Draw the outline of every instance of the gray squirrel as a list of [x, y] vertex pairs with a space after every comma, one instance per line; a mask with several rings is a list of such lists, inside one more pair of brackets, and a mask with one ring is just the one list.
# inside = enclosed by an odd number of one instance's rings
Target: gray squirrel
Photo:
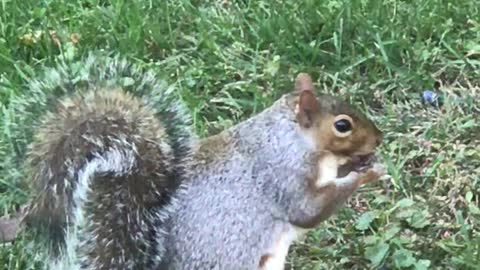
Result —
[[[153, 74], [120, 57], [90, 55], [74, 65], [61, 64], [30, 84], [32, 99], [50, 109], [35, 124], [26, 164], [27, 178], [30, 182], [31, 198], [24, 221], [27, 228], [35, 232], [47, 257], [47, 269], [229, 269], [283, 269], [290, 246], [303, 235], [331, 216], [361, 185], [378, 180], [385, 172], [375, 153], [383, 138], [382, 133], [371, 120], [344, 101], [325, 94], [318, 94], [309, 75], [302, 73], [297, 76], [293, 88], [260, 113], [217, 134], [201, 139], [194, 134], [187, 110], [176, 95], [174, 89]], [[48, 93], [60, 93], [63, 97], [49, 100]], [[22, 112], [28, 113], [26, 104]]]

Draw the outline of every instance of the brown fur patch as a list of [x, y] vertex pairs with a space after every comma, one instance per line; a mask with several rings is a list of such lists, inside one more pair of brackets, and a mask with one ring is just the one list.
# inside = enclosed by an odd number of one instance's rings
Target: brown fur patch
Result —
[[223, 132], [203, 139], [199, 141], [198, 149], [194, 153], [193, 159], [197, 161], [195, 163], [201, 166], [201, 164], [205, 164], [209, 163], [213, 160], [220, 160], [227, 155], [227, 150], [226, 146], [231, 144], [226, 140], [227, 137], [225, 131]]
[[[295, 91], [290, 95], [288, 103], [294, 110], [298, 121], [300, 125], [312, 139], [316, 142], [318, 150], [328, 150], [334, 153], [348, 156], [372, 153], [383, 140], [383, 134], [375, 125], [372, 121], [350, 104], [344, 101], [339, 98], [324, 94], [316, 95], [314, 86], [311, 77], [305, 73], [300, 73], [295, 80]], [[351, 118], [353, 127], [351, 135], [342, 138], [335, 135], [333, 131], [333, 126], [335, 117], [344, 114]]]

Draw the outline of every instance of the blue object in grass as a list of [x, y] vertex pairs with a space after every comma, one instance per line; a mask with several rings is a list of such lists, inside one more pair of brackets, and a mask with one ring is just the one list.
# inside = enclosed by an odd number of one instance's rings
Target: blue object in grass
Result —
[[427, 103], [434, 106], [440, 106], [441, 100], [438, 94], [430, 90], [426, 90], [421, 93], [422, 103]]

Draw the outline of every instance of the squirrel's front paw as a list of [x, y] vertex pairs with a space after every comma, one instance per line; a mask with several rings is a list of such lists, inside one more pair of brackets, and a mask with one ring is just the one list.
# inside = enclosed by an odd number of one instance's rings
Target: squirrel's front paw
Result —
[[373, 165], [371, 170], [378, 174], [380, 177], [386, 174], [386, 170], [384, 166], [380, 163], [376, 163]]
[[383, 165], [379, 163], [375, 163], [372, 167], [365, 172], [361, 174], [360, 175], [360, 182], [362, 185], [368, 183], [377, 181], [381, 178], [380, 177], [386, 174], [386, 170], [384, 166]]

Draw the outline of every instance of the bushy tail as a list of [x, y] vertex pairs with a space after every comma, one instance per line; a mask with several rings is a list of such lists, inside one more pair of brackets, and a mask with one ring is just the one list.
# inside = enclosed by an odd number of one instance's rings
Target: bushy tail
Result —
[[185, 163], [189, 157], [191, 136], [189, 120], [174, 94], [167, 91], [167, 85], [155, 79], [153, 75], [119, 58], [89, 56], [86, 60], [74, 65], [64, 65], [60, 68], [49, 71], [43, 79], [32, 83], [32, 92], [48, 101], [46, 93], [60, 91], [68, 96], [52, 103], [54, 110], [47, 113], [36, 129], [28, 156], [28, 178], [32, 185], [32, 202], [26, 220], [29, 227], [37, 229], [45, 236], [57, 269], [146, 269], [151, 251], [161, 245], [158, 230], [153, 228], [153, 222], [158, 226], [166, 217], [154, 210], [164, 207], [170, 203], [170, 195], [181, 185]]

